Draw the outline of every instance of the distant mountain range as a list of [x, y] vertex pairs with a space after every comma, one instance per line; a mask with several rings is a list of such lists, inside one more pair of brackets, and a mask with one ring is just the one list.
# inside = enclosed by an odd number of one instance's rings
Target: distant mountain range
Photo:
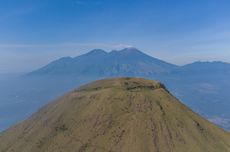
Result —
[[171, 73], [175, 72], [182, 73], [180, 72], [184, 73], [193, 74], [193, 73], [204, 74], [217, 74], [218, 72], [223, 73], [229, 74], [230, 72], [230, 64], [225, 62], [216, 61], [210, 62], [203, 62], [197, 61], [199, 62], [196, 62], [182, 66], [181, 66], [178, 68], [171, 71]]
[[52, 62], [49, 64], [24, 76], [14, 80], [5, 81], [1, 84], [0, 89], [0, 113], [2, 121], [0, 123], [0, 130], [1, 130], [16, 122], [25, 118], [44, 104], [60, 95], [77, 87], [82, 84], [95, 80], [111, 77], [120, 77], [125, 76], [140, 77], [159, 80], [164, 83], [167, 87], [175, 96], [204, 117], [226, 129], [230, 130], [230, 96], [229, 92], [230, 88], [230, 64], [223, 62], [196, 62], [182, 66], [178, 66], [147, 55], [135, 48], [128, 48], [118, 51], [104, 52], [106, 51], [98, 49], [93, 50], [88, 53], [75, 57], [65, 57]]
[[44, 67], [38, 70], [31, 73], [33, 75], [73, 75], [83, 75], [106, 76], [111, 76], [128, 75], [145, 76], [167, 72], [171, 71], [173, 69], [177, 68], [177, 66], [158, 59], [152, 57], [143, 53], [135, 48], [128, 48], [118, 51], [112, 51], [108, 53], [103, 50], [99, 49], [92, 50], [90, 52], [80, 56], [72, 58], [70, 57], [65, 57], [52, 62]]
[[124, 75], [145, 76], [149, 76], [168, 73], [175, 74], [187, 74], [195, 74], [193, 73], [202, 74], [217, 74], [218, 72], [223, 73], [230, 73], [230, 64], [225, 62], [216, 61], [210, 62], [196, 62], [182, 66], [175, 65], [156, 58], [150, 56], [142, 52], [135, 48], [126, 48], [117, 52], [116, 50], [109, 52], [107, 52], [101, 49], [96, 49], [89, 52], [85, 54], [75, 57], [64, 57], [54, 61], [43, 67], [33, 72], [29, 73], [29, 75], [73, 75], [77, 76], [81, 75], [108, 76], [120, 76]]

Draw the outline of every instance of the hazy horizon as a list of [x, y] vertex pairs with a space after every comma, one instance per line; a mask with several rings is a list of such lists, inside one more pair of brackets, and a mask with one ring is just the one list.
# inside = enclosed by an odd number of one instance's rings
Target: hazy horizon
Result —
[[[71, 54], [64, 54], [49, 56], [49, 58], [46, 58], [43, 60], [38, 61], [32, 65], [26, 63], [36, 60], [38, 57], [38, 55], [37, 55], [33, 57], [29, 57], [25, 60], [18, 63], [17, 62], [18, 66], [15, 67], [15, 65], [7, 65], [12, 69], [4, 70], [4, 64], [2, 64], [2, 67], [0, 66], [2, 68], [0, 72], [1, 75], [22, 74], [24, 74], [38, 69], [48, 64], [53, 61], [63, 57], [76, 57], [84, 54], [89, 52], [93, 50], [94, 49], [89, 50], [85, 50], [84, 52], [78, 54], [78, 52], [77, 51], [69, 52]], [[201, 61], [202, 62], [208, 62], [219, 61], [229, 63], [230, 61], [220, 60], [216, 59], [210, 60], [212, 59], [208, 60], [197, 59], [197, 61], [194, 57], [194, 60], [188, 61], [185, 63], [179, 63], [171, 61], [171, 62], [169, 61], [171, 60], [166, 58], [166, 59], [162, 56], [157, 54], [154, 56], [139, 49], [141, 51], [146, 54], [164, 61], [180, 66], [181, 66], [192, 63]], [[120, 50], [124, 48], [118, 48], [120, 49], [115, 48], [111, 50], [106, 49], [102, 49], [108, 53], [114, 50]], [[7, 60], [5, 64], [10, 63]], [[42, 60], [42, 53], [40, 56]], [[25, 65], [28, 65], [26, 68]], [[95, 49], [99, 49], [101, 48], [97, 48]], [[45, 54], [44, 57], [46, 57]]]

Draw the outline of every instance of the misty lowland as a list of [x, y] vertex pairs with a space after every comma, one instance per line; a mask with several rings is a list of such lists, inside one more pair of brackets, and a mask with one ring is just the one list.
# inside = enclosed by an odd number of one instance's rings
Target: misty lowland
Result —
[[0, 152], [230, 152], [230, 38], [229, 1], [203, 0], [185, 1], [177, 0], [173, 1], [169, 0], [159, 1], [113, 0], [36, 0], [32, 1], [26, 0], [18, 1], [0, 1], [0, 136]]

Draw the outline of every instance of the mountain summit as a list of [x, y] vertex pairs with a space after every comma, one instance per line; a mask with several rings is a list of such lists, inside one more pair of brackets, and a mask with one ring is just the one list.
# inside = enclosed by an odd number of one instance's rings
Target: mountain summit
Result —
[[87, 53], [77, 57], [71, 58], [72, 57], [67, 57], [59, 59], [49, 64], [38, 70], [31, 73], [33, 75], [68, 75], [87, 76], [91, 75], [92, 76], [104, 76], [102, 77], [111, 76], [145, 76], [169, 71], [178, 66], [163, 61], [152, 57], [147, 55], [135, 48], [125, 48], [125, 49], [118, 51], [105, 52], [104, 50], [98, 49], [93, 50]]
[[204, 119], [179, 102], [176, 98], [172, 96], [162, 84], [156, 81], [152, 81], [138, 78], [116, 78], [97, 81], [81, 87], [75, 90], [42, 108], [30, 118], [0, 134], [0, 151], [3, 152], [94, 152], [186, 152], [230, 152], [230, 134], [220, 129]]

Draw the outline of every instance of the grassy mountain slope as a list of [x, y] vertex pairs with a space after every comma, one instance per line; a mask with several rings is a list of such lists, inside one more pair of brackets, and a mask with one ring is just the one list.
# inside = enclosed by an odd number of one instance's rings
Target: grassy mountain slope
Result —
[[49, 104], [41, 109], [30, 118], [0, 134], [0, 151], [7, 152], [103, 152], [185, 152], [183, 151], [192, 152], [230, 152], [230, 134], [217, 127], [204, 119], [179, 102], [176, 98], [171, 95], [163, 85], [158, 82], [136, 78], [117, 78], [98, 81], [81, 87], [65, 95], [56, 101]]

